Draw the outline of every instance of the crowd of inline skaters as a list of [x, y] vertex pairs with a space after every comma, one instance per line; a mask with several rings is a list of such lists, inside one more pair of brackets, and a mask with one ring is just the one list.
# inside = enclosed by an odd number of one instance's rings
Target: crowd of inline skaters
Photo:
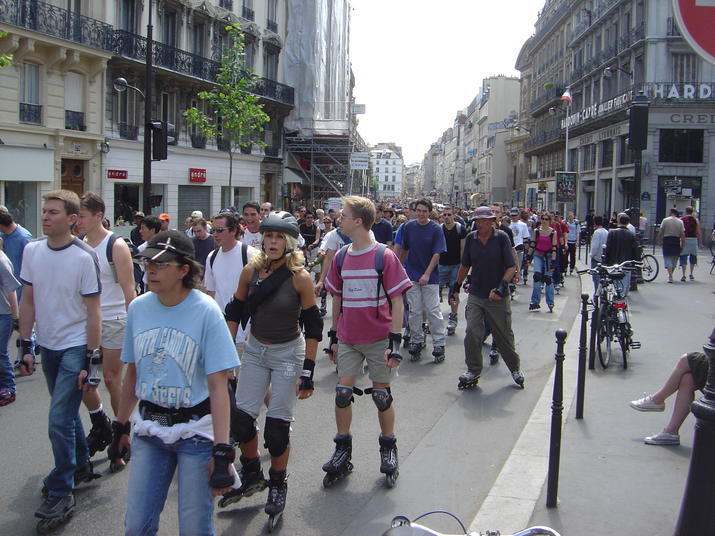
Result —
[[[36, 511], [39, 532], [49, 532], [72, 517], [75, 485], [96, 478], [90, 458], [106, 448], [113, 472], [130, 463], [124, 534], [155, 534], [171, 481], [177, 479], [180, 531], [187, 534], [213, 534], [214, 497], [222, 508], [268, 488], [266, 507], [270, 529], [285, 509], [291, 426], [295, 402], [312, 397], [315, 364], [329, 303], [332, 311], [325, 351], [337, 367], [335, 452], [323, 466], [326, 488], [351, 472], [351, 404], [356, 393], [355, 381], [366, 365], [372, 386], [365, 390], [377, 408], [381, 470], [389, 487], [398, 479], [398, 463], [392, 385], [406, 345], [411, 360], [418, 361], [431, 338], [433, 363], [444, 362], [446, 336], [456, 333], [460, 295], [466, 289], [465, 371], [457, 380], [460, 390], [477, 386], [482, 368], [482, 345], [491, 332], [493, 361], [501, 356], [519, 388], [525, 384], [511, 326], [511, 297], [517, 284], [531, 275], [534, 286], [529, 310], [538, 310], [543, 285], [549, 310], [553, 310], [554, 291], [573, 270], [582, 227], [573, 217], [494, 204], [467, 211], [444, 205], [437, 211], [429, 199], [416, 200], [398, 208], [355, 196], [344, 198], [341, 210], [298, 208], [292, 213], [274, 210], [270, 203], [248, 203], [237, 210], [231, 206], [209, 219], [196, 210], [175, 230], [167, 213], [154, 216], [137, 213], [129, 241], [111, 232], [101, 197], [58, 189], [43, 196], [42, 237], [34, 239], [0, 207], [0, 224], [6, 253], [0, 254], [0, 345], [2, 349], [2, 406], [15, 400], [15, 385], [6, 347], [16, 318], [19, 335], [18, 375], [29, 376], [41, 365], [50, 392], [49, 435], [55, 465], [43, 482], [43, 502]], [[266, 475], [261, 464], [257, 420], [264, 405], [263, 444], [271, 456]], [[93, 425], [86, 436], [79, 413], [84, 404]], [[102, 401], [97, 388], [103, 378], [110, 398]], [[450, 307], [446, 323], [439, 306], [446, 299]]]

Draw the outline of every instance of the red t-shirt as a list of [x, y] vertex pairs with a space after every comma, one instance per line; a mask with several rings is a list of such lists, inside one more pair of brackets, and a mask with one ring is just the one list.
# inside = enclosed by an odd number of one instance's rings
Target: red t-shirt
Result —
[[375, 342], [387, 338], [391, 330], [392, 318], [390, 307], [385, 295], [385, 290], [393, 303], [413, 285], [401, 264], [391, 249], [386, 249], [384, 253], [383, 283], [379, 290], [379, 299], [377, 290], [378, 275], [375, 269], [375, 259], [377, 244], [373, 243], [369, 248], [356, 252], [352, 252], [352, 245], [345, 256], [341, 272], [337, 268], [337, 254], [331, 263], [326, 282], [326, 288], [333, 295], [342, 296], [342, 312], [338, 320], [337, 336], [340, 341], [349, 344], [362, 344]]

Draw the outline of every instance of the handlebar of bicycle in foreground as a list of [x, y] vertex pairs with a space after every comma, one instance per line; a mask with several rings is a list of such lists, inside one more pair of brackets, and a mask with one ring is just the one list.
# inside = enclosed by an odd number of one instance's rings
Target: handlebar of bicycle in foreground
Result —
[[[403, 516], [396, 516], [392, 521], [390, 529], [383, 533], [383, 536], [458, 536], [438, 532], [416, 523], [411, 522], [409, 519]], [[489, 530], [484, 533], [470, 532], [469, 534], [465, 529], [462, 534], [469, 536], [561, 536], [558, 532], [548, 527], [534, 526], [517, 532], [511, 535], [502, 534], [498, 531], [493, 531]], [[459, 522], [462, 527], [464, 526]]]
[[643, 263], [639, 261], [627, 260], [622, 263], [614, 265], [608, 266], [598, 263], [595, 268], [590, 268], [582, 270], [577, 270], [578, 275], [589, 274], [596, 274], [603, 270], [610, 272], [621, 270], [625, 268], [643, 268]]

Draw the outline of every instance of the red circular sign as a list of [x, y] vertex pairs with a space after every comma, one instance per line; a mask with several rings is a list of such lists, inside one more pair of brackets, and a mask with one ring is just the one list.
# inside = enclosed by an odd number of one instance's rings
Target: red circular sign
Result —
[[696, 52], [708, 61], [715, 64], [715, 31], [715, 0], [673, 0], [674, 11], [679, 28], [683, 36]]

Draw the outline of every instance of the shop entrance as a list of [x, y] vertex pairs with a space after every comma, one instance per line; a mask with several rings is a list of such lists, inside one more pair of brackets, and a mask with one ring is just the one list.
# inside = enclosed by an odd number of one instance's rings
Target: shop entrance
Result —
[[62, 159], [61, 164], [61, 188], [75, 192], [80, 197], [84, 194], [85, 190], [84, 179], [84, 175], [85, 161], [81, 160], [67, 159]]
[[693, 206], [697, 214], [700, 207], [702, 177], [666, 176], [658, 176], [658, 193], [656, 209], [656, 223], [660, 223], [672, 207], [683, 213], [686, 206]]

